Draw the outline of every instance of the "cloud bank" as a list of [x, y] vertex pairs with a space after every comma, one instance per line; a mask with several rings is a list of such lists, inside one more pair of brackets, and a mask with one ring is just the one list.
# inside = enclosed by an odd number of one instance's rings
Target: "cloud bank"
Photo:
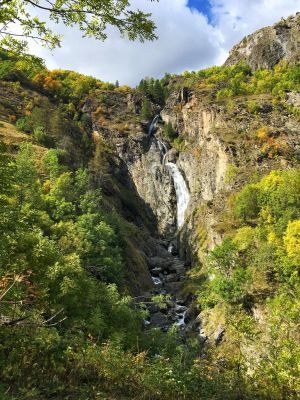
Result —
[[226, 58], [231, 47], [245, 36], [264, 26], [272, 24], [282, 17], [286, 17], [300, 10], [300, 0], [210, 0], [210, 20], [196, 9], [191, 9], [187, 6], [188, 0], [162, 0], [158, 3], [145, 0], [133, 0], [132, 5], [143, 10], [151, 12], [157, 27], [157, 33], [159, 37], [158, 41], [143, 43], [133, 42], [120, 38], [116, 30], [110, 29], [108, 41], [102, 42], [87, 38], [82, 38], [80, 32], [74, 28], [67, 28], [61, 25], [53, 27], [64, 35], [61, 49], [57, 49], [52, 53], [35, 44], [31, 45], [31, 51], [45, 59], [50, 69], [59, 68], [75, 70], [85, 74], [92, 75], [105, 81], [115, 82], [117, 79], [122, 84], [136, 85], [140, 79], [146, 76], [161, 77], [165, 72], [180, 73], [186, 70], [195, 70], [222, 63]]

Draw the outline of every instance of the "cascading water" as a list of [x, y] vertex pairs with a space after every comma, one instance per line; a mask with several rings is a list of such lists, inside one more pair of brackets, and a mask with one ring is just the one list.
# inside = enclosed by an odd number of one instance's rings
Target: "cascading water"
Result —
[[[163, 331], [167, 331], [174, 323], [183, 336], [184, 336], [188, 321], [187, 316], [187, 306], [186, 301], [180, 292], [185, 276], [186, 267], [184, 261], [176, 256], [177, 252], [176, 240], [174, 238], [167, 248], [160, 248], [156, 256], [152, 256], [150, 264], [150, 272], [153, 283], [153, 287], [149, 297], [146, 297], [149, 311], [149, 319], [144, 321], [145, 326], [159, 326]], [[165, 175], [168, 179], [164, 181], [162, 177], [158, 182], [165, 182], [170, 188], [174, 187], [176, 192], [177, 214], [177, 228], [180, 229], [184, 222], [185, 212], [189, 203], [190, 195], [186, 183], [182, 174], [176, 164], [168, 161], [168, 155], [170, 155], [170, 146], [161, 139], [156, 136], [156, 130], [160, 115], [156, 115], [149, 127], [148, 131], [148, 135], [152, 150], [159, 153], [160, 158], [159, 162], [155, 157], [155, 163], [152, 162], [151, 167], [152, 173], [155, 178]], [[162, 295], [162, 301], [165, 307], [161, 309], [153, 302], [152, 295]], [[165, 295], [167, 300], [163, 300]], [[172, 180], [170, 183], [170, 176]]]
[[148, 136], [151, 136], [154, 132], [156, 128], [157, 123], [160, 117], [160, 114], [157, 114], [152, 121], [149, 127], [148, 132]]
[[176, 195], [177, 203], [177, 228], [181, 228], [184, 222], [185, 212], [187, 208], [190, 199], [190, 195], [185, 181], [182, 174], [179, 169], [175, 163], [167, 162], [166, 166], [170, 172], [173, 178]]

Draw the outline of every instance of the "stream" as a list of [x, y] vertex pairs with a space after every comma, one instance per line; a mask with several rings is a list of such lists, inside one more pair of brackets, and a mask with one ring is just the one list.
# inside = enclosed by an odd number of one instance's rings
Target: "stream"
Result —
[[[180, 331], [184, 332], [186, 328], [188, 306], [185, 297], [180, 293], [185, 279], [186, 269], [185, 261], [179, 258], [176, 247], [176, 237], [169, 243], [158, 243], [156, 255], [147, 259], [154, 287], [152, 291], [142, 296], [141, 301], [147, 308], [149, 312], [149, 317], [144, 322], [146, 327], [160, 327], [163, 331], [167, 331], [170, 327], [176, 324]], [[170, 150], [169, 145], [160, 140], [155, 137], [155, 133], [160, 116], [156, 115], [149, 127], [148, 134], [151, 140], [155, 140], [158, 148], [160, 152], [162, 168], [165, 174], [169, 174], [172, 180], [176, 196], [176, 221], [178, 231], [184, 225], [185, 212], [188, 206], [190, 196], [186, 182], [179, 168], [175, 163], [167, 161], [168, 150]], [[152, 301], [155, 296], [161, 297], [163, 301]]]

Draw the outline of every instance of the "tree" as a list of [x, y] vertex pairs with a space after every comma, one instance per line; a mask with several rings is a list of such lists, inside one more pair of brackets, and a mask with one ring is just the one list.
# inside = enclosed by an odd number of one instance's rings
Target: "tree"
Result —
[[165, 136], [170, 140], [174, 140], [178, 135], [173, 128], [171, 123], [169, 122], [164, 125], [164, 136]]
[[141, 111], [141, 117], [146, 120], [150, 119], [152, 115], [152, 112], [151, 105], [150, 101], [146, 98], [143, 103], [143, 105]]
[[156, 80], [153, 86], [153, 98], [155, 102], [161, 105], [165, 104], [164, 103], [164, 91], [162, 86], [159, 80]]
[[[34, 12], [39, 11], [47, 12], [50, 19], [57, 23], [63, 22], [67, 26], [77, 26], [82, 32], [83, 36], [92, 37], [104, 41], [107, 37], [106, 28], [110, 26], [116, 27], [119, 31], [121, 35], [125, 35], [131, 40], [139, 39], [140, 41], [156, 39], [154, 22], [149, 18], [151, 14], [143, 12], [139, 10], [132, 10], [129, 0], [89, 0], [85, 1], [79, 0], [62, 1], [58, 0], [0, 0], [0, 34], [2, 38], [1, 43], [3, 47], [16, 48], [20, 51], [26, 47], [26, 42], [18, 40], [19, 38], [39, 40], [43, 45], [52, 49], [60, 45], [61, 37], [48, 28], [46, 23], [38, 17], [33, 15]], [[22, 28], [21, 33], [16, 33], [13, 28], [16, 23]]]

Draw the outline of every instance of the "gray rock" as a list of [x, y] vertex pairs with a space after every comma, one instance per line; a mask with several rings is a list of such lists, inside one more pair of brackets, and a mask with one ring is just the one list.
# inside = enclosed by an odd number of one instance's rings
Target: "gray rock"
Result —
[[150, 270], [157, 268], [159, 268], [163, 270], [168, 268], [168, 267], [172, 265], [173, 261], [171, 258], [165, 258], [159, 257], [155, 256], [157, 257], [149, 257], [147, 261], [148, 261], [148, 263]]
[[151, 324], [155, 325], [164, 326], [168, 324], [168, 317], [164, 314], [161, 312], [157, 312], [152, 315], [150, 319]]
[[225, 328], [221, 326], [220, 326], [214, 334], [214, 341], [216, 346], [218, 346], [221, 342], [223, 338], [225, 332]]
[[179, 293], [183, 286], [181, 282], [170, 282], [172, 283], [167, 283], [166, 282], [165, 287], [167, 291], [168, 292], [175, 295], [175, 294]]
[[243, 61], [254, 69], [263, 68], [271, 69], [280, 61], [285, 60], [292, 63], [300, 61], [299, 44], [300, 46], [300, 33], [299, 29], [300, 19], [300, 15], [298, 12], [296, 15], [282, 20], [270, 27], [263, 28], [246, 37], [231, 50], [228, 58], [225, 63], [225, 65], [231, 66]]
[[172, 282], [177, 282], [179, 278], [180, 277], [176, 274], [168, 274], [166, 277], [165, 281], [169, 283]]
[[198, 337], [200, 343], [203, 344], [208, 340], [208, 339], [207, 335], [200, 333]]
[[156, 267], [151, 270], [151, 274], [152, 276], [156, 276], [156, 277], [161, 275], [162, 269], [161, 267]]
[[298, 92], [289, 92], [291, 93], [287, 93], [286, 98], [286, 102], [290, 105], [294, 106], [295, 107], [300, 107], [300, 93]]

